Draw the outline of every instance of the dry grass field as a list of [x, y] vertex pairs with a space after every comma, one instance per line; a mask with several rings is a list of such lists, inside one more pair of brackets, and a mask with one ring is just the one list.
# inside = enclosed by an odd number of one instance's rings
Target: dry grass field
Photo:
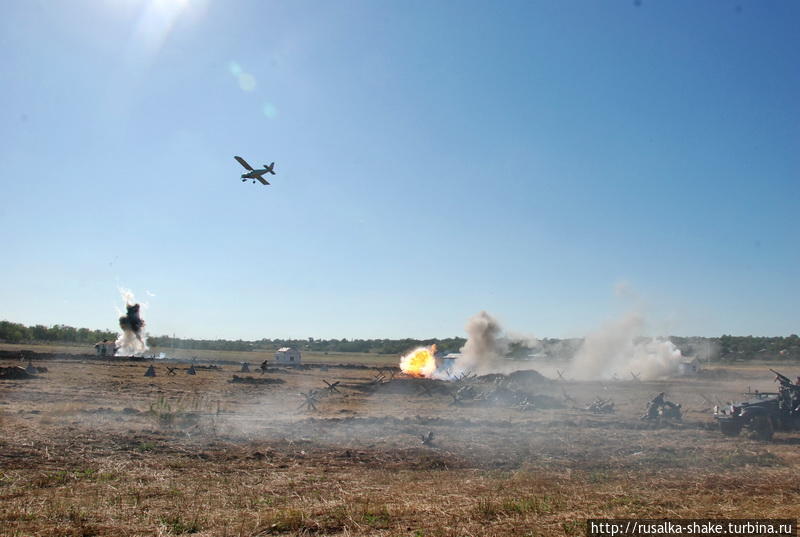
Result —
[[[166, 369], [176, 364], [156, 363], [157, 377], [143, 377], [149, 363], [55, 360], [33, 362], [49, 370], [33, 379], [0, 381], [0, 536], [160, 536], [181, 535], [248, 537], [272, 535], [491, 536], [584, 535], [586, 517], [800, 517], [800, 434], [780, 432], [772, 442], [725, 438], [711, 428], [710, 400], [739, 399], [746, 388], [773, 389], [772, 375], [762, 366], [714, 369], [696, 378], [658, 382], [562, 382], [532, 378], [513, 382], [513, 388], [543, 397], [537, 410], [467, 401], [454, 405], [447, 384], [402, 378], [372, 385], [376, 370], [334, 367], [242, 373], [233, 365], [186, 375], [187, 362], [171, 376]], [[683, 422], [655, 425], [639, 420], [647, 401], [660, 391], [684, 406]], [[300, 392], [327, 387], [323, 380], [340, 382], [337, 392], [319, 394], [316, 411], [303, 408]], [[596, 396], [613, 399], [618, 410], [613, 414], [594, 414], [582, 409]], [[254, 384], [231, 382], [234, 375], [274, 380], [270, 383]], [[476, 391], [492, 390], [493, 382], [473, 382]], [[421, 435], [434, 432], [433, 445], [422, 445]], [[793, 378], [799, 367], [780, 368]]]
[[[275, 352], [271, 351], [221, 351], [189, 349], [178, 349], [151, 347], [147, 355], [152, 353], [157, 355], [161, 352], [180, 360], [187, 360], [196, 359], [200, 361], [232, 361], [239, 362], [246, 361], [256, 365], [265, 360], [273, 360]], [[396, 356], [391, 356], [383, 354], [360, 353], [314, 352], [303, 351], [304, 362], [335, 364], [341, 363], [371, 365], [379, 367], [384, 366], [396, 365], [398, 360]], [[37, 345], [0, 343], [0, 351], [31, 351], [41, 353], [60, 353], [73, 355], [94, 354], [94, 348], [86, 345], [57, 345], [45, 344]]]

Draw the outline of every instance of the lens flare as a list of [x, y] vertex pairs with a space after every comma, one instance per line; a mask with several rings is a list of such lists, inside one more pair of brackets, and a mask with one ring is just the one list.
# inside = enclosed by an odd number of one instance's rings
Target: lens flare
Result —
[[273, 119], [277, 116], [278, 112], [276, 106], [268, 102], [263, 105], [262, 110], [263, 114], [269, 119]]
[[238, 84], [241, 89], [246, 92], [250, 92], [255, 90], [257, 84], [255, 78], [252, 74], [248, 73], [241, 73], [238, 77]]

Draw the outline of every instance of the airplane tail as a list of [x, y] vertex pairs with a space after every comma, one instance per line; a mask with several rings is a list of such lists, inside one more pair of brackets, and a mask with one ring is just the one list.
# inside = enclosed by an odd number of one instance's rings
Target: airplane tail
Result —
[[265, 165], [265, 169], [270, 173], [273, 175], [276, 175], [274, 171], [273, 170], [274, 166], [274, 162], [273, 162], [268, 166]]

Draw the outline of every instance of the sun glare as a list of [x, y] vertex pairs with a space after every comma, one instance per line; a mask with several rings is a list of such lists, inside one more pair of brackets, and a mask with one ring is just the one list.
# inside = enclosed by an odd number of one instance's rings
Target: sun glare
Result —
[[176, 6], [182, 7], [188, 4], [190, 0], [152, 0], [152, 2], [160, 7], [170, 8]]
[[142, 47], [146, 56], [157, 55], [173, 28], [178, 18], [191, 1], [189, 0], [151, 0], [143, 6], [133, 35], [134, 45]]

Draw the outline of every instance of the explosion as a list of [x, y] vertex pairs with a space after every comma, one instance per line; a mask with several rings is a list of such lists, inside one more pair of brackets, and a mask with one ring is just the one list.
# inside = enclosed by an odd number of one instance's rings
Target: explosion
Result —
[[412, 376], [418, 377], [431, 378], [436, 370], [437, 366], [435, 361], [436, 345], [434, 344], [429, 347], [420, 347], [410, 352], [401, 358], [400, 365], [402, 372]]
[[126, 304], [126, 314], [119, 318], [119, 325], [122, 331], [116, 342], [117, 351], [115, 355], [124, 356], [144, 353], [148, 349], [143, 331], [145, 322], [140, 316], [140, 305], [136, 303], [132, 293], [126, 290], [121, 290]]

